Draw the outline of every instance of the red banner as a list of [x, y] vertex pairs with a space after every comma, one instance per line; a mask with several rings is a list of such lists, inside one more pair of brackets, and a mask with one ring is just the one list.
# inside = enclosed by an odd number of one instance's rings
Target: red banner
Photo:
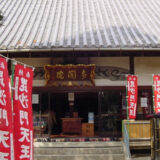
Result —
[[12, 112], [11, 101], [11, 97], [9, 85], [9, 77], [8, 72], [6, 59], [0, 57], [0, 160], [12, 160], [13, 158], [13, 130], [12, 125], [13, 127], [12, 118]]
[[15, 160], [33, 160], [33, 132], [32, 113], [32, 103], [31, 98], [32, 92], [32, 88], [33, 72], [31, 68], [28, 68], [22, 65], [17, 64], [15, 67], [14, 80], [14, 89], [15, 87], [13, 99], [14, 109], [14, 144], [15, 156]]
[[156, 114], [159, 113], [160, 113], [160, 75], [154, 75], [153, 77], [153, 81], [154, 87], [153, 86], [154, 97], [154, 101], [153, 99], [154, 103], [154, 110]]
[[134, 119], [136, 118], [137, 102], [137, 95], [138, 97], [137, 88], [137, 76], [132, 75], [128, 75], [127, 78], [127, 85], [128, 91], [127, 89], [128, 95], [128, 118], [130, 119]]

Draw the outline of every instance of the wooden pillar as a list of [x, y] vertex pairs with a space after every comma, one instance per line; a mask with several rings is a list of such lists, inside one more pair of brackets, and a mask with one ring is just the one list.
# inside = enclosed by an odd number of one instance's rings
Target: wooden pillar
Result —
[[102, 92], [100, 90], [98, 93], [98, 130], [99, 134], [101, 130], [101, 100]]
[[49, 116], [51, 116], [51, 101], [50, 103], [51, 99], [50, 95], [51, 97], [50, 92], [48, 92], [48, 121], [47, 124], [48, 122], [48, 135], [50, 136], [52, 133], [52, 129], [53, 125], [52, 127], [50, 122], [52, 121], [50, 121], [51, 117], [50, 118]]
[[129, 59], [129, 64], [130, 74], [134, 74], [134, 56], [130, 56]]
[[39, 108], [39, 113], [40, 127], [40, 136], [42, 136], [42, 129], [41, 131], [42, 119], [41, 115], [42, 113], [42, 93], [40, 91], [40, 95], [39, 102], [40, 100], [39, 105], [40, 103]]

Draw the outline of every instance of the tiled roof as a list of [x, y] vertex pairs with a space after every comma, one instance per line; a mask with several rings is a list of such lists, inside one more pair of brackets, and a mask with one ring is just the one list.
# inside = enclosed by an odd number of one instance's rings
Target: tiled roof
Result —
[[119, 48], [123, 49], [128, 48], [160, 48], [160, 0], [0, 0], [0, 9], [2, 12], [4, 17], [3, 24], [0, 28], [0, 50], [20, 50], [22, 51], [26, 49], [65, 49], [69, 48], [80, 49], [85, 49], [98, 48], [105, 49], [109, 48], [114, 49]]

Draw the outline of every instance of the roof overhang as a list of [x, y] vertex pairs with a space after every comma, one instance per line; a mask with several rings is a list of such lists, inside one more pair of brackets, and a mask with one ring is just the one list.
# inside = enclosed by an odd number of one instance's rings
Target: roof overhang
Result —
[[4, 50], [0, 50], [0, 54], [1, 54], [8, 57], [42, 57], [40, 58], [47, 57], [112, 57], [131, 56], [139, 57], [142, 56], [150, 56], [148, 57], [156, 56], [160, 56], [160, 48], [53, 48], [51, 49], [22, 49]]
[[53, 51], [57, 52], [60, 51], [61, 53], [61, 51], [65, 52], [72, 51], [160, 51], [160, 48], [53, 48], [51, 49], [18, 49], [4, 50], [0, 50], [0, 53], [16, 53], [14, 52], [18, 53], [21, 52], [19, 53], [26, 52], [55, 52]]

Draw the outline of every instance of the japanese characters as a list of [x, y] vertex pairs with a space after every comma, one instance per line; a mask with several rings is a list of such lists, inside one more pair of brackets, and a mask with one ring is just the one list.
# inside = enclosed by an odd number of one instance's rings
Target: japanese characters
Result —
[[78, 87], [85, 86], [91, 87], [95, 85], [94, 83], [95, 73], [95, 65], [89, 64], [91, 65], [78, 64], [80, 65], [56, 65], [50, 66], [52, 65], [47, 65], [43, 68], [45, 68], [45, 71], [46, 85], [51, 86], [57, 86], [55, 87], [61, 86], [65, 86], [69, 87], [76, 86]]
[[154, 112], [157, 113], [155, 114], [160, 113], [160, 75], [154, 75], [153, 78], [153, 89], [154, 95], [153, 99], [154, 105]]
[[130, 119], [134, 119], [136, 118], [137, 102], [137, 76], [133, 75], [128, 75], [127, 78], [127, 85], [128, 99], [127, 97], [128, 103], [128, 118]]
[[10, 145], [13, 143], [12, 134], [13, 136], [12, 119], [12, 113], [11, 100], [9, 84], [9, 77], [8, 72], [6, 59], [2, 58], [0, 58], [0, 160], [12, 160], [13, 156], [11, 153], [11, 152], [13, 145]]
[[14, 99], [14, 114], [15, 112], [14, 121], [14, 126], [15, 124], [14, 131], [15, 151], [15, 160], [20, 160], [18, 159], [25, 160], [32, 160], [33, 158], [32, 148], [33, 146], [33, 135], [32, 116], [32, 104], [31, 100], [32, 88], [33, 72], [32, 69], [25, 67], [21, 65], [17, 64], [15, 67], [14, 84], [14, 88], [15, 86], [13, 101]]

